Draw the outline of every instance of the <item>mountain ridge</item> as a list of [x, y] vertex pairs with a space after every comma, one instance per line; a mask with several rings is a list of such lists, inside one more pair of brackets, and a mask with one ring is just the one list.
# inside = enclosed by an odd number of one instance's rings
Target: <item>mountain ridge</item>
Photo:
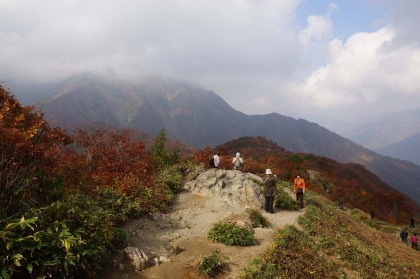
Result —
[[420, 199], [420, 188], [417, 183], [420, 179], [420, 167], [414, 164], [385, 157], [363, 147], [317, 124], [301, 119], [296, 119], [276, 113], [261, 115], [247, 115], [234, 109], [214, 92], [168, 79], [155, 79], [135, 82], [111, 81], [98, 78], [83, 77], [84, 81], [79, 83], [80, 77], [58, 84], [54, 88], [55, 94], [49, 94], [50, 98], [43, 107], [47, 120], [56, 125], [70, 129], [92, 122], [107, 122], [121, 128], [133, 128], [154, 136], [163, 128], [168, 136], [176, 138], [199, 149], [207, 145], [214, 146], [244, 136], [264, 136], [290, 151], [312, 153], [330, 158], [343, 163], [358, 163], [364, 165], [395, 188], [409, 195], [419, 203]]

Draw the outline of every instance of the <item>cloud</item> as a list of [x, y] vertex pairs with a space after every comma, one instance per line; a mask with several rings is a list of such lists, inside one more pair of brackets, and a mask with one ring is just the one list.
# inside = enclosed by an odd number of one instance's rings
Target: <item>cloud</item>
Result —
[[396, 30], [391, 24], [374, 32], [368, 33], [357, 33], [353, 35], [344, 42], [337, 39], [332, 40], [329, 44], [329, 55], [327, 64], [313, 71], [304, 82], [296, 85], [293, 90], [304, 100], [312, 105], [314, 110], [325, 110], [334, 109], [348, 116], [351, 112], [355, 115], [374, 113], [394, 109], [400, 109], [418, 105], [420, 97], [420, 49], [413, 45], [402, 45], [398, 47], [392, 47], [397, 37]]
[[[294, 39], [292, 22], [294, 10], [300, 1], [294, 0], [272, 1], [247, 1], [243, 0], [229, 1], [187, 1], [183, 0], [165, 1], [111, 1], [107, 0], [63, 1], [38, 1], [34, 3], [21, 0], [16, 0], [13, 4], [1, 2], [0, 17], [0, 60], [4, 66], [0, 70], [1, 75], [23, 76], [35, 79], [51, 79], [78, 71], [122, 71], [126, 69], [145, 71], [183, 78], [199, 79], [215, 73], [228, 75], [255, 71], [268, 73], [277, 72], [287, 74], [297, 53], [293, 53]], [[287, 59], [291, 63], [282, 63]]]
[[337, 7], [335, 4], [331, 3], [328, 8], [328, 12], [327, 12], [326, 16], [314, 15], [310, 15], [307, 19], [307, 27], [299, 32], [299, 41], [307, 50], [314, 42], [318, 42], [330, 36], [333, 29], [333, 25], [331, 19], [331, 15]]
[[[195, 1], [179, 0], [163, 1], [141, 0], [137, 1], [123, 0], [65, 0], [15, 1], [0, 0], [0, 79], [20, 79], [45, 81], [66, 77], [74, 73], [90, 71], [135, 78], [150, 73], [192, 81], [214, 91], [235, 108], [246, 113], [267, 113], [275, 111], [286, 115], [304, 117], [325, 112], [341, 117], [351, 117], [356, 114], [409, 107], [419, 103], [420, 84], [417, 80], [420, 69], [419, 46], [420, 4], [406, 0], [396, 1], [393, 21], [372, 29], [370, 25], [364, 32], [357, 31], [347, 38], [333, 38], [339, 34], [336, 13], [347, 14], [346, 6], [342, 0], [336, 0], [324, 7], [317, 6], [319, 13], [308, 13], [304, 26], [298, 24], [298, 8], [310, 2], [301, 0], [233, 0]], [[360, 18], [360, 22], [379, 22], [375, 19]], [[377, 5], [384, 5], [382, 1], [372, 0]], [[347, 34], [352, 25], [346, 25]], [[354, 18], [368, 14], [364, 12]]]

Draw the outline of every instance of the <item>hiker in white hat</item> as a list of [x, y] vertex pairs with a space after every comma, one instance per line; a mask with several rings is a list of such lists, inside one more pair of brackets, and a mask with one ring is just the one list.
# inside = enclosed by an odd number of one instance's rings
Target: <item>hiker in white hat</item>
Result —
[[274, 203], [274, 198], [275, 196], [278, 192], [276, 186], [276, 182], [278, 181], [277, 176], [272, 173], [271, 169], [266, 169], [265, 176], [263, 180], [264, 184], [264, 188], [263, 192], [265, 197], [265, 202], [264, 207], [265, 211], [270, 213], [274, 213], [274, 207], [273, 209]]

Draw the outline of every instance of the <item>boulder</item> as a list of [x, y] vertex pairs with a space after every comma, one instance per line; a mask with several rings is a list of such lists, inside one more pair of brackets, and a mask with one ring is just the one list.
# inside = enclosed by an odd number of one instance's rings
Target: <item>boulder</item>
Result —
[[136, 271], [140, 272], [147, 268], [147, 267], [151, 266], [151, 265], [150, 261], [149, 263], [150, 257], [146, 255], [146, 253], [139, 249], [134, 247], [126, 247], [124, 250], [125, 255], [129, 258], [131, 264], [135, 269]]
[[262, 178], [256, 175], [249, 173], [242, 173], [241, 171], [235, 170], [210, 169], [198, 175], [195, 180], [190, 181], [184, 184], [184, 189], [196, 193], [207, 196], [217, 197], [229, 202], [231, 202], [244, 207], [250, 207], [256, 209], [262, 208], [264, 203], [264, 197], [262, 191]]

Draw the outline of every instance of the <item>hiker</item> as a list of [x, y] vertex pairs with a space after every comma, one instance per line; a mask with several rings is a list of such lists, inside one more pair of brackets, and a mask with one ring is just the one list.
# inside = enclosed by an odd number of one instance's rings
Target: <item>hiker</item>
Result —
[[418, 240], [417, 233], [414, 233], [411, 238], [412, 246], [413, 249], [417, 250], [418, 248], [417, 244]]
[[305, 191], [306, 187], [305, 184], [305, 180], [298, 175], [294, 180], [294, 190], [293, 190], [296, 195], [296, 200], [299, 201], [300, 206], [300, 210], [304, 208], [303, 195]]
[[374, 214], [375, 215], [373, 210], [371, 210], [370, 213], [371, 220], [375, 219], [374, 218]]
[[233, 165], [233, 169], [236, 170], [241, 170], [241, 169], [243, 165], [243, 160], [240, 156], [240, 154], [241, 153], [237, 152], [235, 157], [234, 157], [232, 161]]
[[410, 228], [414, 228], [416, 226], [414, 225], [415, 219], [414, 218], [410, 218]]
[[407, 228], [403, 229], [400, 233], [400, 237], [402, 241], [403, 242], [407, 244], [408, 244], [408, 229]]
[[274, 198], [277, 193], [276, 183], [278, 179], [277, 180], [277, 176], [272, 173], [271, 169], [266, 169], [265, 176], [263, 179], [264, 187], [263, 193], [264, 193], [265, 198], [265, 202], [264, 207], [265, 211], [270, 213], [274, 213], [274, 207], [273, 209], [274, 203]]
[[220, 162], [220, 152], [218, 152], [214, 155], [213, 155], [211, 160], [210, 161], [211, 166], [214, 168], [219, 168]]

